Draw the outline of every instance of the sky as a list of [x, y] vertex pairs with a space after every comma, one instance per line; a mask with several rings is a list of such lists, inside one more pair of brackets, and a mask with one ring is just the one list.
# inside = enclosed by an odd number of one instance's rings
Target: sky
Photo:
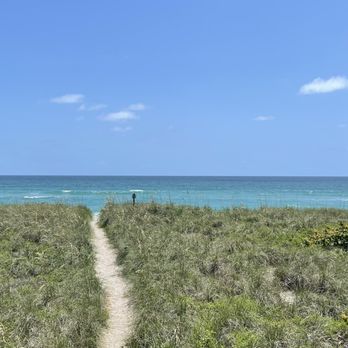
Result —
[[348, 175], [348, 2], [344, 0], [308, 0], [304, 1], [284, 0], [210, 0], [97, 0], [1, 0], [0, 10], [0, 175], [275, 175]]

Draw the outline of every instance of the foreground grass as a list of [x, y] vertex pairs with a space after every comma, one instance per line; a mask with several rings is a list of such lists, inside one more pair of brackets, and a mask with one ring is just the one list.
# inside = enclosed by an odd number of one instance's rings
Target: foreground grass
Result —
[[90, 212], [87, 208], [58, 205], [39, 204], [41, 205], [0, 206], [0, 347], [95, 347], [99, 330], [105, 319], [101, 303], [101, 289], [96, 279], [93, 267], [93, 254], [89, 239], [90, 234], [89, 227]]
[[287, 208], [250, 210], [238, 208], [219, 212], [206, 208], [195, 208], [155, 204], [132, 206], [109, 203], [101, 213], [100, 223], [105, 229], [110, 240], [119, 251], [119, 261], [123, 266], [125, 275], [132, 285], [132, 295], [137, 316], [133, 334], [128, 343], [130, 347], [239, 347], [348, 347], [347, 311], [348, 307], [348, 253], [340, 248], [325, 249], [320, 246], [306, 246], [303, 241], [311, 230], [322, 225], [348, 220], [348, 211], [332, 210], [300, 210]]

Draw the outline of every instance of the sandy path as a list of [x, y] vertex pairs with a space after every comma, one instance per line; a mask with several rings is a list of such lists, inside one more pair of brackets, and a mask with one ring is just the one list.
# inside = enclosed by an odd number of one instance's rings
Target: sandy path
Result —
[[114, 250], [110, 245], [108, 240], [103, 230], [97, 226], [97, 221], [98, 217], [95, 215], [91, 222], [92, 234], [92, 241], [96, 255], [96, 263], [95, 267], [97, 275], [101, 283], [104, 290], [109, 317], [107, 324], [107, 328], [101, 334], [99, 347], [104, 348], [118, 348], [123, 347], [125, 341], [129, 334], [131, 326], [131, 312], [129, 302], [127, 298], [127, 286], [121, 275], [121, 269], [115, 264], [116, 254]]

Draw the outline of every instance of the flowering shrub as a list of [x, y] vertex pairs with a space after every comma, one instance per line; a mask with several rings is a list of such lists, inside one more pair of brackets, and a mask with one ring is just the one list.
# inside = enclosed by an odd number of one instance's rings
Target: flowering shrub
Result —
[[348, 251], [348, 224], [341, 222], [336, 225], [329, 225], [322, 228], [315, 229], [310, 236], [306, 238], [307, 245], [320, 245], [326, 247], [336, 247], [341, 248]]

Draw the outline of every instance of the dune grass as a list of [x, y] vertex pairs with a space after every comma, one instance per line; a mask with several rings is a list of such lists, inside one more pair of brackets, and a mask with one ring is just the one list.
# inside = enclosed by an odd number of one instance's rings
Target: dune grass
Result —
[[97, 335], [105, 320], [105, 316], [101, 302], [101, 289], [95, 275], [93, 267], [94, 257], [89, 239], [90, 235], [89, 225], [90, 211], [83, 207], [70, 207], [62, 205], [35, 204], [23, 205], [0, 206], [0, 347], [31, 347], [35, 348], [64, 347], [96, 347]]
[[99, 224], [104, 227], [111, 242], [119, 251], [119, 261], [132, 287], [131, 294], [137, 315], [133, 334], [127, 343], [131, 347], [195, 347], [199, 348], [244, 347], [348, 347], [348, 253], [341, 248], [325, 248], [320, 245], [310, 245], [304, 242], [314, 229], [327, 225], [348, 221], [348, 211], [329, 209], [317, 209], [300, 210], [288, 208], [262, 208], [255, 210], [238, 208], [221, 211], [203, 208], [151, 204], [131, 205], [109, 203], [102, 211]]

